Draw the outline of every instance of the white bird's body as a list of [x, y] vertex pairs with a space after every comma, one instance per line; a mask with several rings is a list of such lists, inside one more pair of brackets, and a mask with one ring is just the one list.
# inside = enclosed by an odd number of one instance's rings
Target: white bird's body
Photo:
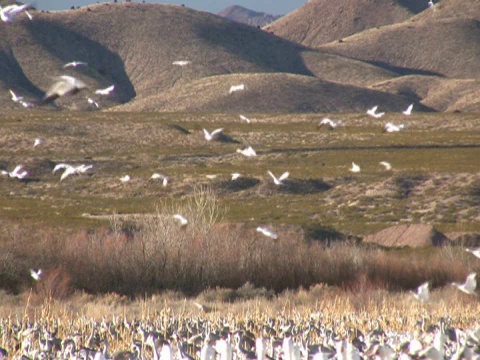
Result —
[[11, 95], [12, 101], [17, 102], [21, 102], [24, 98], [25, 97], [18, 96], [11, 90], [9, 90], [9, 91]]
[[405, 124], [395, 125], [391, 123], [386, 123], [384, 126], [384, 132], [390, 133], [394, 132], [398, 132], [404, 129], [405, 128]]
[[232, 85], [229, 90], [229, 94], [232, 94], [234, 92], [241, 91], [245, 90], [245, 84], [240, 84], [238, 85]]
[[99, 104], [93, 99], [89, 97], [87, 97], [87, 99], [88, 103], [93, 105], [97, 108], [99, 108]]
[[89, 65], [85, 62], [81, 61], [71, 61], [73, 62], [69, 62], [63, 65], [63, 68], [74, 67], [80, 66], [81, 65], [85, 66]]
[[425, 302], [429, 300], [429, 284], [430, 283], [426, 282], [422, 284], [417, 288], [416, 292], [412, 291], [411, 292], [414, 297], [418, 300]]
[[387, 171], [392, 169], [392, 167], [390, 163], [385, 161], [381, 161], [379, 164], [383, 166], [384, 166], [385, 170], [387, 170]]
[[240, 119], [246, 122], [247, 123], [251, 123], [251, 120], [247, 117], [243, 115], [239, 115]]
[[231, 175], [231, 179], [232, 181], [236, 180], [241, 177], [241, 174], [239, 173], [232, 173]]
[[14, 169], [14, 170], [10, 172], [3, 170], [2, 169], [1, 174], [6, 175], [7, 175], [11, 178], [16, 178], [21, 180], [21, 179], [25, 178], [28, 174], [29, 173], [25, 170], [21, 172], [21, 171], [23, 168], [23, 166], [21, 165], [17, 165]]
[[39, 138], [37, 138], [34, 140], [34, 144], [33, 147], [36, 147], [42, 144], [43, 142], [43, 140]]
[[469, 249], [471, 248], [464, 249], [468, 252], [472, 254], [478, 258], [480, 258], [480, 246], [479, 248]]
[[20, 103], [24, 108], [30, 108], [34, 107], [33, 103], [31, 103], [27, 101], [21, 100]]
[[97, 89], [95, 92], [95, 94], [102, 95], [108, 95], [114, 90], [115, 86], [113, 85], [112, 85], [108, 87], [103, 89]]
[[206, 140], [209, 141], [216, 139], [222, 132], [224, 130], [221, 128], [216, 129], [210, 133], [204, 127], [203, 129], [204, 135]]
[[265, 227], [258, 227], [257, 226], [256, 231], [261, 233], [264, 235], [273, 239], [277, 239], [278, 238], [278, 234], [271, 230]]
[[411, 115], [413, 108], [414, 104], [410, 104], [407, 109], [402, 112], [403, 114], [408, 116]]
[[467, 276], [465, 283], [461, 284], [457, 283], [452, 283], [452, 285], [457, 287], [460, 290], [467, 294], [471, 295], [475, 294], [476, 284], [477, 286], [476, 279], [476, 273], [472, 273]]
[[216, 179], [217, 177], [217, 175], [215, 174], [210, 174], [206, 175], [207, 178], [211, 180]]
[[361, 171], [361, 170], [360, 166], [356, 164], [353, 162], [352, 161], [352, 165], [350, 169], [348, 170], [354, 173], [357, 173]]
[[168, 182], [168, 177], [162, 174], [156, 173], [154, 173], [151, 177], [151, 179], [155, 180], [158, 179], [162, 179], [162, 184], [164, 187], [167, 186]]
[[273, 180], [275, 185], [283, 185], [283, 183], [282, 181], [288, 178], [289, 174], [289, 172], [284, 172], [279, 178], [275, 177], [275, 175], [269, 170], [266, 172], [271, 176]]
[[30, 269], [30, 273], [31, 277], [36, 281], [38, 281], [41, 279], [42, 273], [43, 275], [42, 269], [40, 269], [37, 271], [36, 271], [32, 269]]
[[432, 1], [434, 0], [429, 0], [428, 2], [428, 6], [434, 11], [436, 10], [436, 4]]
[[60, 178], [60, 181], [62, 181], [67, 177], [71, 175], [77, 174], [84, 173], [93, 167], [93, 165], [87, 165], [83, 164], [78, 166], [73, 166], [69, 164], [63, 163], [58, 163], [54, 168], [52, 172], [53, 173], [61, 169], [65, 169]]
[[367, 110], [367, 114], [375, 118], [381, 118], [384, 114], [385, 116], [385, 112], [377, 113], [378, 105], [372, 108]]
[[74, 94], [87, 87], [84, 82], [71, 76], [63, 75], [58, 77], [56, 82], [52, 85], [46, 93], [44, 97], [44, 101], [46, 102], [54, 100], [62, 96]]
[[0, 18], [3, 22], [10, 23], [8, 22], [13, 22], [16, 16], [22, 12], [26, 11], [30, 6], [31, 5], [26, 4], [20, 5], [12, 4], [14, 5], [9, 5], [4, 7], [0, 7]]
[[129, 175], [125, 175], [121, 177], [120, 180], [121, 182], [125, 183], [130, 181], [131, 179]]
[[335, 121], [328, 118], [325, 118], [320, 121], [319, 126], [327, 126], [332, 130], [340, 126], [344, 126], [343, 122], [339, 120], [340, 121]]
[[183, 67], [184, 66], [191, 64], [191, 61], [185, 60], [178, 60], [173, 62], [172, 61], [172, 65], [175, 65]]
[[176, 214], [173, 216], [175, 220], [176, 220], [181, 224], [179, 225], [183, 226], [187, 225], [188, 221], [185, 217], [180, 214]]
[[247, 157], [255, 157], [256, 155], [256, 151], [250, 146], [242, 150], [241, 149], [237, 149], [236, 151], [241, 154]]

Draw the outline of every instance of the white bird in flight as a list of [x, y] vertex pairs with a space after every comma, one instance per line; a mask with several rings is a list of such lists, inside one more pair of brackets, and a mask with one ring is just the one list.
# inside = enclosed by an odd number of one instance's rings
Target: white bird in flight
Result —
[[413, 108], [414, 104], [410, 104], [407, 109], [402, 112], [403, 114], [408, 116], [411, 115]]
[[250, 146], [246, 148], [242, 150], [243, 149], [237, 149], [236, 151], [241, 154], [247, 157], [255, 157], [256, 155], [256, 151]]
[[472, 273], [467, 276], [465, 283], [462, 284], [453, 282], [451, 285], [455, 286], [460, 290], [467, 294], [471, 295], [475, 294], [476, 284], [477, 286], [476, 279], [476, 273]]
[[472, 254], [478, 258], [480, 258], [480, 247], [478, 248], [467, 248], [464, 250]]
[[172, 61], [172, 65], [175, 65], [183, 67], [184, 66], [191, 64], [191, 61], [185, 60], [178, 60], [173, 62]]
[[95, 94], [102, 95], [108, 95], [114, 90], [115, 86], [113, 85], [112, 85], [108, 87], [103, 89], [97, 89], [95, 92]]
[[42, 275], [43, 275], [42, 269], [40, 269], [37, 271], [36, 271], [32, 269], [30, 269], [30, 274], [32, 278], [36, 281], [38, 281], [40, 280]]
[[46, 93], [43, 99], [45, 103], [46, 102], [52, 101], [62, 96], [68, 95], [72, 95], [87, 87], [84, 82], [71, 76], [65, 75], [61, 76], [57, 77], [57, 81], [52, 85]]
[[378, 105], [370, 109], [368, 109], [366, 113], [371, 116], [375, 118], [381, 118], [384, 114], [385, 116], [385, 112], [377, 113]]
[[360, 166], [356, 164], [353, 162], [352, 161], [352, 165], [350, 169], [348, 170], [354, 173], [357, 173], [361, 171]]
[[12, 101], [17, 102], [21, 102], [24, 98], [25, 97], [18, 96], [11, 90], [9, 90], [9, 91], [11, 95]]
[[39, 138], [37, 138], [34, 140], [34, 144], [33, 147], [36, 147], [42, 144], [43, 142], [43, 140]]
[[71, 61], [73, 62], [69, 62], [63, 65], [63, 68], [73, 67], [82, 66], [80, 65], [87, 66], [89, 65], [86, 62], [80, 61]]
[[207, 178], [211, 180], [215, 179], [216, 177], [217, 179], [217, 175], [215, 174], [210, 174], [205, 176], [207, 177]]
[[125, 183], [130, 181], [131, 179], [129, 175], [125, 175], [121, 177], [120, 180], [121, 182]]
[[222, 133], [223, 129], [221, 128], [216, 129], [210, 133], [204, 127], [203, 129], [204, 135], [206, 140], [209, 141], [216, 139]]
[[180, 214], [176, 214], [173, 216], [175, 220], [177, 220], [181, 226], [183, 226], [187, 225], [188, 221], [185, 217]]
[[277, 239], [278, 238], [278, 234], [271, 230], [265, 227], [260, 227], [260, 226], [256, 228], [256, 231], [261, 233], [264, 235], [273, 239]]
[[164, 187], [167, 186], [168, 182], [168, 177], [162, 174], [157, 173], [153, 173], [150, 179], [156, 180], [157, 179], [162, 179], [162, 184]]
[[266, 172], [271, 176], [273, 180], [275, 185], [283, 185], [283, 183], [282, 181], [288, 178], [289, 174], [289, 172], [284, 172], [279, 178], [275, 177], [275, 175], [269, 170]]
[[231, 179], [232, 181], [236, 180], [241, 177], [241, 174], [239, 173], [232, 173], [231, 175]]
[[20, 103], [24, 108], [30, 108], [34, 107], [33, 103], [31, 103], [27, 101], [21, 100]]
[[247, 123], [251, 123], [251, 120], [247, 117], [243, 115], [239, 115], [240, 119], [246, 122]]
[[13, 22], [16, 16], [22, 12], [26, 11], [30, 6], [31, 5], [26, 4], [20, 5], [12, 4], [14, 5], [9, 5], [2, 8], [0, 5], [0, 19], [4, 22], [8, 23]]
[[385, 170], [387, 170], [387, 171], [392, 169], [392, 167], [390, 163], [385, 161], [381, 161], [379, 164], [383, 166], [384, 166]]
[[318, 126], [327, 126], [332, 130], [340, 126], [344, 126], [343, 122], [341, 120], [337, 121], [332, 120], [328, 118], [325, 118], [321, 120]]
[[411, 292], [416, 299], [422, 302], [425, 302], [429, 300], [429, 284], [430, 283], [426, 282], [422, 284], [417, 288], [416, 292], [412, 291]]
[[16, 178], [21, 180], [21, 179], [25, 178], [28, 174], [29, 173], [25, 170], [21, 172], [20, 172], [23, 168], [23, 166], [21, 165], [17, 165], [14, 169], [14, 170], [10, 172], [3, 170], [1, 172], [2, 175], [7, 175], [11, 178]]
[[232, 94], [234, 92], [241, 91], [245, 90], [245, 84], [240, 84], [238, 85], [232, 85], [229, 90], [229, 94]]
[[397, 132], [398, 132], [404, 129], [405, 128], [405, 124], [395, 125], [389, 122], [384, 125], [384, 127], [383, 131], [388, 133]]
[[87, 97], [87, 100], [89, 104], [91, 104], [97, 108], [99, 108], [99, 104], [93, 99], [89, 97]]
[[63, 163], [58, 163], [54, 168], [52, 172], [53, 174], [59, 170], [61, 169], [65, 169], [60, 178], [60, 181], [62, 181], [67, 177], [71, 175], [77, 174], [84, 173], [93, 167], [93, 165], [87, 165], [83, 164], [78, 166], [73, 166], [69, 164]]

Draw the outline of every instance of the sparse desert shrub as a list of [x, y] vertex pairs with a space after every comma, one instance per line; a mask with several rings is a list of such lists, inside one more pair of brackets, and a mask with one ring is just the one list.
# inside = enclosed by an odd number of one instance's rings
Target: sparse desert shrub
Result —
[[[332, 241], [327, 244], [317, 241], [309, 241], [309, 231], [287, 230], [279, 232], [279, 237], [275, 240], [260, 235], [251, 227], [239, 224], [218, 224], [223, 215], [214, 193], [209, 188], [198, 188], [193, 197], [178, 204], [159, 204], [156, 214], [124, 218], [114, 215], [110, 227], [103, 227], [88, 231], [69, 232], [46, 228], [32, 230], [16, 226], [4, 227], [1, 233], [0, 286], [13, 292], [32, 287], [34, 283], [29, 274], [29, 268], [44, 269], [46, 276], [34, 286], [41, 298], [62, 298], [77, 289], [93, 293], [116, 293], [132, 296], [155, 293], [166, 290], [176, 290], [191, 295], [198, 294], [207, 289], [229, 289], [216, 292], [218, 296], [229, 301], [260, 296], [268, 297], [288, 289], [308, 288], [320, 284], [335, 286], [356, 292], [382, 289], [395, 290], [412, 289], [428, 279], [434, 287], [462, 279], [469, 271], [475, 271], [476, 263], [466, 263], [458, 251], [451, 249], [448, 256], [439, 248], [388, 250], [364, 246], [354, 241]], [[172, 216], [179, 212], [189, 220], [187, 226], [180, 226]], [[338, 236], [334, 229], [314, 228], [332, 237]]]
[[417, 186], [426, 180], [426, 176], [419, 174], [403, 174], [398, 176], [394, 179], [394, 183], [396, 187], [395, 198], [400, 199], [404, 199], [409, 197], [416, 186]]

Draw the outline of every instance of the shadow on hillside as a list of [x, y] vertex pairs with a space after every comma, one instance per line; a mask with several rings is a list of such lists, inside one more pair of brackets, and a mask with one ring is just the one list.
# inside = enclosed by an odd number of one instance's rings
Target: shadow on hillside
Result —
[[255, 178], [241, 177], [235, 180], [227, 180], [218, 182], [213, 185], [214, 190], [220, 193], [232, 193], [241, 191], [249, 189], [255, 187], [261, 181]]
[[[0, 50], [0, 81], [4, 81], [7, 86], [12, 89], [16, 90], [20, 88], [25, 91], [38, 98], [42, 97], [44, 93], [29, 80], [26, 76], [23, 70], [12, 51], [8, 53], [4, 51]], [[25, 94], [17, 94], [22, 96]]]
[[427, 1], [409, 0], [397, 0], [400, 5], [417, 14], [424, 10], [428, 8], [428, 3]]
[[[314, 76], [312, 72], [306, 67], [301, 53], [307, 49], [299, 44], [281, 38], [259, 29], [243, 24], [238, 24], [233, 27], [229, 21], [221, 24], [207, 25], [206, 24], [198, 25], [195, 31], [197, 36], [213, 46], [222, 47], [228, 52], [237, 56], [242, 60], [256, 65], [262, 68], [263, 71], [292, 73], [310, 76]], [[248, 68], [244, 72], [251, 72]], [[235, 72], [242, 72], [237, 69]]]
[[320, 179], [290, 179], [284, 180], [282, 185], [276, 185], [269, 179], [266, 183], [262, 184], [258, 191], [262, 195], [268, 196], [280, 193], [285, 194], [301, 195], [314, 194], [328, 191], [334, 186]]
[[122, 102], [126, 102], [135, 97], [135, 90], [125, 70], [124, 62], [119, 55], [114, 53], [99, 43], [67, 28], [45, 20], [39, 19], [35, 21], [26, 23], [27, 28], [36, 42], [42, 46], [53, 56], [57, 58], [63, 63], [74, 61], [84, 61], [88, 63], [88, 72], [81, 70], [86, 75], [107, 84], [111, 83], [115, 84], [115, 90], [114, 95], [116, 99]]
[[393, 65], [385, 62], [379, 61], [370, 61], [364, 60], [365, 62], [370, 64], [398, 74], [402, 76], [409, 75], [419, 75], [434, 76], [445, 77], [445, 75], [437, 72], [425, 70], [414, 68], [406, 68]]
[[257, 151], [257, 155], [280, 154], [312, 152], [334, 151], [357, 150], [361, 151], [382, 150], [390, 150], [394, 149], [407, 150], [432, 149], [480, 149], [480, 144], [433, 144], [427, 145], [392, 145], [370, 146], [333, 146], [318, 148], [295, 148], [275, 149], [263, 151]]

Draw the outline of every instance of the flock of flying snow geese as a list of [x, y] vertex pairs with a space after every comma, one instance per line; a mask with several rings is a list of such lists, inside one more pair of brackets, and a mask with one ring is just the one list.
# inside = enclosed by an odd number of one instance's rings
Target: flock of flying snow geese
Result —
[[[83, 81], [68, 75], [62, 75], [57, 77], [55, 81], [44, 95], [43, 102], [51, 102], [60, 97], [75, 94], [88, 87]], [[31, 21], [33, 16], [28, 12], [30, 5], [10, 5], [0, 8], [0, 19], [5, 23], [13, 22], [17, 15], [25, 13]], [[93, 165], [75, 165], [60, 163], [53, 168], [53, 173], [63, 169], [60, 182], [72, 175], [83, 174], [92, 169]], [[471, 273], [464, 284], [451, 283], [466, 294], [474, 294], [476, 286], [475, 273]], [[24, 170], [22, 165], [17, 165], [12, 171], [0, 170], [1, 175], [21, 180], [28, 176], [28, 171]], [[412, 292], [415, 297], [423, 302], [429, 299], [428, 282], [418, 287], [417, 292]], [[317, 126], [325, 126], [332, 130], [345, 126], [341, 120], [337, 121], [324, 117]], [[25, 100], [23, 96], [18, 96], [13, 90], [9, 90], [13, 102], [21, 104], [24, 108], [33, 108], [34, 104]], [[221, 127], [210, 132], [204, 128], [203, 133], [206, 140], [211, 141], [215, 140], [224, 132]], [[396, 125], [389, 122], [384, 125], [383, 131], [387, 133], [399, 132], [405, 129], [405, 124]], [[271, 177], [275, 185], [281, 186], [288, 177], [290, 172], [285, 172], [277, 178], [269, 169], [266, 173]], [[260, 233], [273, 239], [277, 239], [279, 235], [269, 228], [259, 226], [256, 230]], [[378, 105], [366, 110], [366, 114], [376, 119], [382, 118], [386, 112], [378, 112]], [[256, 150], [249, 146], [243, 149], [235, 150], [240, 154], [246, 157], [256, 157]], [[95, 94], [101, 96], [108, 96], [114, 91], [115, 86], [111, 85], [106, 88], [95, 90]], [[83, 66], [88, 67], [87, 63], [83, 61], [72, 61], [63, 65], [63, 69], [72, 68]], [[246, 85], [242, 83], [230, 86], [228, 94], [247, 90]], [[166, 175], [155, 173], [151, 176], [151, 180], [162, 180], [163, 186], [167, 186], [169, 179]], [[180, 214], [175, 214], [174, 219], [182, 226], [187, 226], [188, 220]], [[183, 67], [191, 64], [191, 60], [175, 60], [172, 65]], [[415, 104], [410, 104], [402, 113], [406, 116], [411, 116]], [[361, 167], [353, 161], [349, 171], [359, 174]], [[41, 269], [37, 271], [31, 270], [32, 279], [40, 280], [42, 273]], [[392, 169], [392, 165], [385, 160], [378, 163], [388, 171]], [[99, 102], [87, 96], [87, 102], [99, 109]], [[480, 248], [466, 250], [480, 258]], [[132, 178], [128, 175], [124, 175], [119, 180], [123, 183], [128, 183]], [[241, 177], [241, 173], [232, 173], [231, 181], [234, 181]], [[41, 145], [44, 140], [37, 138], [34, 142], [34, 147]], [[250, 119], [244, 115], [240, 115], [240, 120], [251, 123]], [[428, 4], [434, 11], [436, 5], [430, 0]]]

